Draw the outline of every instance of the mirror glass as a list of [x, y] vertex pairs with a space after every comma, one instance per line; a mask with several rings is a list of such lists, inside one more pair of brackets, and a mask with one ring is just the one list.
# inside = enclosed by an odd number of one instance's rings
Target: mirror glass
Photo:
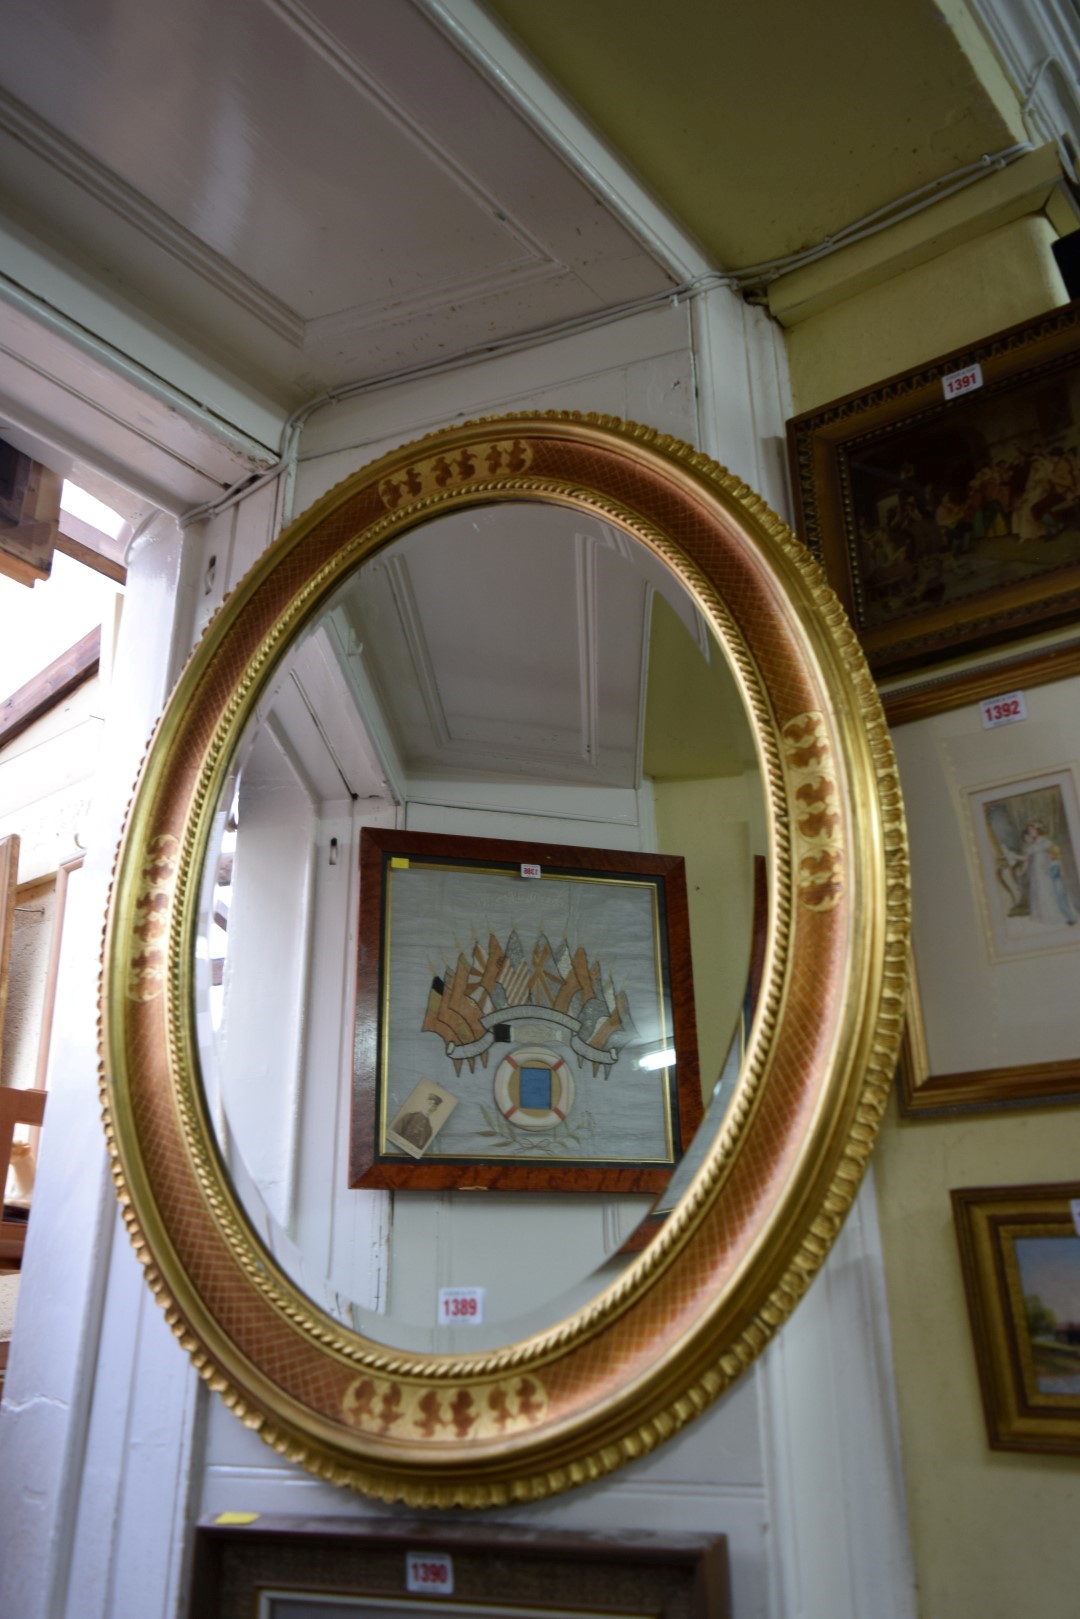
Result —
[[[728, 1110], [753, 1003], [751, 962], [764, 939], [765, 803], [753, 739], [734, 674], [690, 597], [657, 556], [617, 527], [552, 503], [502, 502], [446, 514], [411, 530], [360, 566], [279, 666], [236, 748], [202, 881], [195, 970], [196, 1020], [204, 1101], [222, 1163], [256, 1234], [297, 1288], [337, 1319], [386, 1346], [420, 1352], [478, 1351], [515, 1342], [560, 1320], [596, 1295], [642, 1247], [689, 1180]], [[686, 868], [704, 1121], [660, 1200], [647, 1194], [382, 1191], [348, 1186], [361, 829], [368, 827], [682, 855]], [[497, 1061], [457, 1072], [432, 1034], [428, 1078], [471, 1106], [489, 1105]], [[482, 1319], [463, 1325], [438, 1321], [440, 1289], [483, 1289]], [[578, 1096], [610, 1108], [614, 1091], [566, 1048]], [[432, 972], [477, 942], [458, 937], [433, 941]], [[642, 1039], [618, 1059], [644, 1069], [657, 1053]]]

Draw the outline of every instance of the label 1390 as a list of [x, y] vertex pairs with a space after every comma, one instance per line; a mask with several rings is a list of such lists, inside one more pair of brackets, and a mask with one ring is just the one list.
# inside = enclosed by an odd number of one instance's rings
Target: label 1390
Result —
[[406, 1557], [406, 1591], [428, 1594], [451, 1595], [454, 1588], [452, 1559], [449, 1555], [432, 1552], [407, 1552]]

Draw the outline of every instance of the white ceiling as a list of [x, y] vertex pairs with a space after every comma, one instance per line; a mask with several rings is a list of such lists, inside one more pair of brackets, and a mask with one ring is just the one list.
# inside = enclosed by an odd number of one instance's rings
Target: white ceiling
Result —
[[278, 404], [294, 405], [326, 387], [421, 364], [661, 290], [671, 283], [664, 270], [497, 92], [409, 0], [171, 0], [6, 0], [0, 71], [0, 211], [94, 285], [142, 311]]

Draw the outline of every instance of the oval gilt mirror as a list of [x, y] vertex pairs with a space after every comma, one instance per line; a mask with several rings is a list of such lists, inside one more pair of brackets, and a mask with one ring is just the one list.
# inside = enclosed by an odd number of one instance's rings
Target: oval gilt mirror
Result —
[[854, 1195], [885, 1099], [900, 1033], [907, 925], [907, 866], [898, 787], [881, 710], [854, 639], [813, 561], [753, 494], [685, 445], [612, 421], [547, 414], [469, 423], [393, 453], [327, 495], [274, 544], [209, 626], [161, 722], [137, 788], [118, 860], [103, 975], [103, 1097], [117, 1183], [147, 1276], [200, 1371], [266, 1440], [330, 1479], [414, 1504], [479, 1505], [536, 1497], [607, 1472], [675, 1431], [747, 1366], [805, 1289]]

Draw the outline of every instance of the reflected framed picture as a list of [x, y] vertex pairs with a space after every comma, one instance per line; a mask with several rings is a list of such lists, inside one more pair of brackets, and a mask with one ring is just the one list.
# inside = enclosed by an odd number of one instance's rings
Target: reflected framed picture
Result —
[[1080, 1454], [1080, 1186], [1080, 1182], [1053, 1185], [962, 1189], [951, 1193], [987, 1428], [992, 1448]]
[[728, 1542], [723, 1535], [614, 1532], [605, 1536], [493, 1525], [441, 1524], [399, 1517], [379, 1523], [354, 1517], [309, 1518], [225, 1513], [197, 1526], [189, 1619], [405, 1619], [426, 1614], [485, 1615], [489, 1619], [543, 1619], [557, 1614], [569, 1619], [640, 1619], [731, 1619]]
[[361, 838], [359, 947], [349, 1185], [401, 1189], [497, 1188], [515, 1191], [661, 1192], [702, 1118], [684, 860], [680, 857], [370, 829]]
[[1080, 678], [1074, 676], [1030, 689], [1023, 695], [1024, 719], [1003, 727], [985, 725], [985, 703], [967, 702], [898, 727], [893, 733], [910, 834], [913, 909], [912, 962], [906, 1030], [898, 1072], [902, 1112], [911, 1117], [1080, 1101], [1080, 1042], [1075, 1007], [1080, 968]]
[[799, 532], [822, 562], [860, 637], [872, 669], [881, 676], [934, 663], [962, 652], [994, 646], [1074, 617], [1080, 605], [1080, 303], [1074, 303], [795, 418], [787, 426]]

